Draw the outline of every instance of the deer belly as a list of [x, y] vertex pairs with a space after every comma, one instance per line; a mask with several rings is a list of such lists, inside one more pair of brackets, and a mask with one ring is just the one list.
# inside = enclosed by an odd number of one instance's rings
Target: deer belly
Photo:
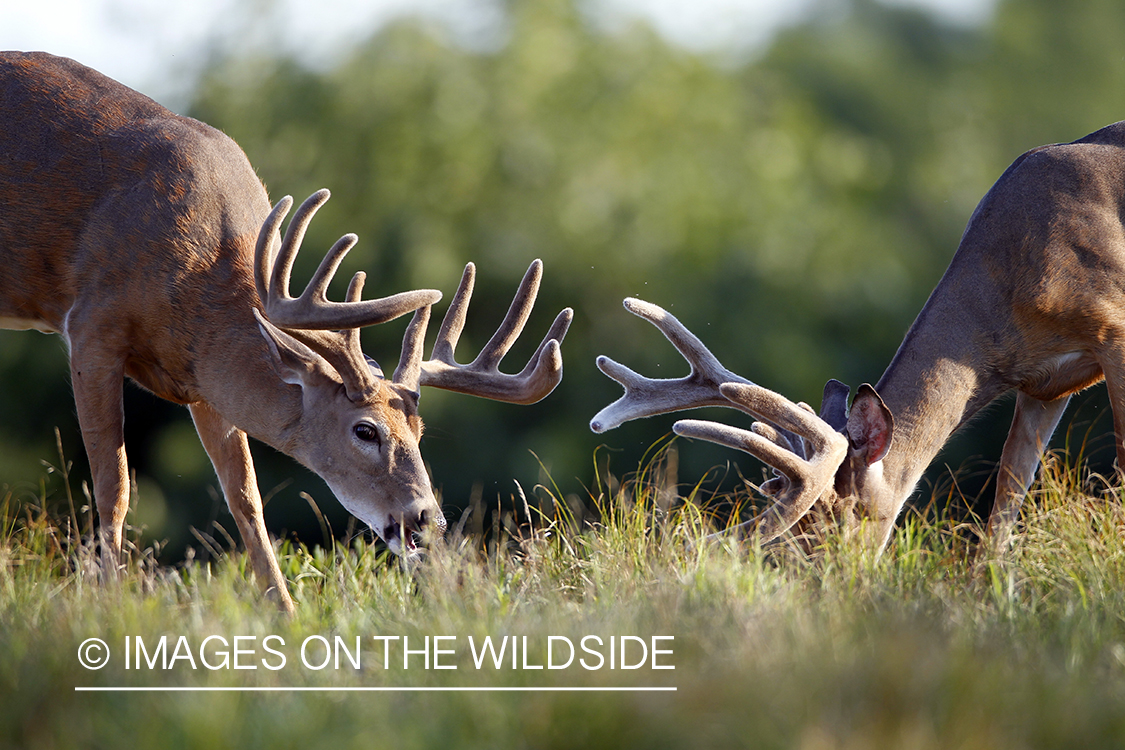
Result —
[[59, 331], [43, 320], [13, 317], [4, 316], [0, 315], [0, 329], [17, 330], [35, 330], [46, 333], [58, 333]]

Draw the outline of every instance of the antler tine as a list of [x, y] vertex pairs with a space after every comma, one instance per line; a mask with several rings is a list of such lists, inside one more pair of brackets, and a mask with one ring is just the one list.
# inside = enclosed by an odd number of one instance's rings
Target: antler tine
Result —
[[393, 381], [416, 393], [420, 390], [421, 369], [425, 335], [429, 321], [431, 308], [427, 305], [415, 311], [404, 335], [402, 350], [399, 363], [393, 375]]
[[[536, 299], [542, 275], [542, 262], [538, 259], [532, 263], [521, 282], [511, 306], [497, 331], [471, 364], [482, 369], [495, 368], [522, 331]], [[454, 351], [464, 326], [475, 282], [475, 264], [467, 263], [461, 281], [443, 321], [433, 348], [432, 360], [455, 366]], [[552, 340], [562, 341], [573, 318], [573, 311], [567, 308], [558, 314], [537, 349], [523, 369], [516, 377], [529, 378], [534, 371], [542, 367], [552, 371], [557, 368], [541, 365], [543, 355]]]
[[454, 350], [464, 325], [475, 279], [475, 265], [467, 264], [462, 280], [441, 326], [431, 359], [421, 363], [419, 383], [492, 399], [521, 404], [535, 403], [548, 395], [562, 379], [562, 362], [560, 346], [573, 317], [573, 311], [567, 307], [556, 318], [545, 338], [519, 374], [510, 376], [498, 370], [500, 363], [522, 331], [534, 305], [542, 275], [542, 262], [536, 259], [526, 272], [506, 315], [496, 332], [474, 360], [469, 365], [458, 365], [454, 358]]
[[[836, 432], [843, 432], [847, 421], [847, 400], [850, 390], [846, 384], [831, 378], [826, 384], [823, 392], [822, 403], [818, 418]], [[762, 422], [757, 422], [750, 428], [786, 449], [792, 451], [802, 458], [808, 457], [813, 449], [802, 435], [793, 431]], [[795, 405], [811, 415], [814, 411], [808, 404], [801, 402]], [[745, 407], [736, 402], [735, 407], [747, 411]]]
[[476, 267], [473, 262], [467, 263], [457, 290], [443, 319], [432, 353], [432, 359], [452, 364], [454, 360], [454, 350], [461, 334], [467, 317], [467, 311], [475, 284]]
[[[361, 301], [366, 275], [363, 271], [357, 271], [353, 276], [348, 287], [344, 302], [353, 303]], [[341, 331], [346, 348], [362, 351], [359, 328], [346, 328]]]
[[274, 267], [275, 255], [274, 241], [285, 217], [291, 209], [293, 201], [292, 196], [284, 196], [272, 209], [260, 229], [255, 248], [255, 260], [254, 271], [256, 288], [260, 299], [264, 302], [269, 298], [268, 288], [266, 283], [270, 270]]
[[[782, 534], [807, 513], [813, 505], [832, 485], [837, 471], [847, 454], [848, 439], [802, 404], [793, 403], [779, 394], [753, 384], [729, 383], [721, 385], [721, 393], [740, 409], [769, 422], [756, 422], [749, 431], [713, 422], [697, 420], [679, 420], [672, 428], [677, 435], [707, 440], [751, 454], [773, 467], [786, 481], [780, 482], [771, 481], [771, 492], [776, 492], [773, 503], [766, 511], [738, 528], [757, 526], [761, 542], [767, 542]], [[808, 447], [808, 458], [793, 448], [785, 430], [802, 438]], [[768, 423], [781, 427], [780, 432]]]
[[474, 360], [473, 364], [488, 369], [496, 367], [522, 332], [536, 300], [542, 276], [543, 265], [541, 260], [536, 259], [531, 264], [523, 277], [511, 304], [501, 324], [489, 341]]
[[[521, 333], [534, 305], [542, 275], [542, 260], [535, 260], [525, 274], [506, 315], [498, 329], [474, 360], [472, 364], [484, 369], [495, 368]], [[475, 282], [475, 264], [468, 263], [457, 291], [444, 318], [433, 350], [432, 359], [452, 365], [454, 361], [454, 350], [464, 326]]]
[[[290, 197], [283, 198], [271, 212], [260, 231], [256, 253], [255, 279], [268, 318], [276, 325], [283, 328], [307, 330], [324, 330], [347, 329], [382, 323], [440, 300], [442, 294], [436, 290], [414, 290], [372, 300], [351, 299], [342, 303], [329, 301], [326, 297], [327, 288], [345, 255], [359, 241], [355, 234], [344, 235], [330, 249], [300, 296], [294, 299], [289, 293], [289, 284], [293, 263], [312, 218], [330, 196], [329, 190], [321, 189], [303, 202], [291, 221], [276, 257], [272, 250], [273, 238], [293, 202]], [[264, 281], [269, 274], [268, 288]]]
[[[657, 305], [634, 298], [626, 298], [622, 304], [626, 309], [656, 326], [691, 365], [693, 369], [711, 377], [720, 382], [728, 382], [732, 379], [721, 379], [731, 374], [696, 336], [671, 314]], [[738, 381], [743, 380], [736, 375], [733, 380]]]
[[[327, 189], [322, 189], [307, 197], [298, 208], [287, 228], [278, 253], [274, 260], [270, 275], [269, 298], [288, 302], [294, 299], [289, 294], [289, 285], [292, 268], [296, 255], [304, 239], [309, 223], [321, 206], [328, 200], [330, 194]], [[308, 297], [303, 296], [285, 306], [293, 314], [304, 312], [309, 305]], [[334, 245], [333, 250], [338, 252], [339, 245], [347, 241], [346, 235]], [[343, 250], [344, 254], [354, 245], [354, 241]], [[274, 320], [275, 324], [284, 326], [285, 323]]]
[[726, 369], [701, 341], [671, 314], [659, 306], [633, 298], [626, 298], [623, 305], [626, 309], [656, 326], [684, 357], [691, 367], [690, 375], [676, 379], [654, 379], [645, 377], [605, 356], [598, 357], [596, 361], [598, 368], [609, 377], [624, 386], [625, 394], [595, 415], [590, 424], [591, 430], [597, 433], [606, 431], [634, 419], [708, 405], [733, 406], [719, 391], [721, 384], [729, 382], [751, 383], [744, 378]]
[[808, 405], [795, 403], [775, 392], [755, 384], [728, 383], [720, 386], [720, 391], [731, 403], [734, 407], [761, 420], [765, 421], [805, 440], [813, 451], [822, 451], [826, 443], [839, 433], [823, 419], [815, 414]]
[[[566, 308], [558, 314], [534, 353], [517, 377], [530, 377], [532, 372], [542, 369], [548, 369], [552, 371], [557, 368], [547, 367], [542, 363], [554, 356], [553, 352], [557, 350], [557, 346], [553, 350], [551, 346], [553, 340], [557, 344], [561, 343], [566, 334], [573, 319], [573, 309]], [[561, 367], [561, 359], [558, 366]]]

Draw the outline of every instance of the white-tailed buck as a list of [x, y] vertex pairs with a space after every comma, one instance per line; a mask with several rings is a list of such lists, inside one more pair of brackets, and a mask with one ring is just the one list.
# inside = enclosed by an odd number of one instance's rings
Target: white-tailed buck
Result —
[[[419, 389], [423, 384], [515, 403], [532, 403], [548, 395], [563, 376], [560, 345], [573, 313], [563, 310], [521, 374], [500, 374], [498, 364], [518, 336], [534, 304], [542, 271], [539, 260], [530, 267], [500, 328], [471, 365], [456, 365], [453, 352], [464, 323], [476, 271], [470, 263], [440, 329], [431, 359], [422, 361], [422, 349], [430, 307], [442, 294], [423, 289], [361, 302], [364, 274], [355, 274], [343, 303], [326, 300], [327, 285], [356, 238], [347, 234], [331, 248], [302, 295], [293, 299], [288, 292], [291, 267], [311, 217], [329, 196], [322, 190], [300, 206], [279, 246], [278, 230], [292, 202], [286, 197], [271, 210], [266, 191], [242, 151], [230, 138], [203, 123], [176, 115], [150, 99], [74, 61], [41, 53], [0, 53], [0, 327], [58, 332], [67, 342], [77, 413], [91, 469], [104, 553], [114, 568], [121, 553], [129, 483], [123, 432], [122, 391], [126, 375], [164, 399], [187, 405], [248, 550], [255, 574], [288, 611], [293, 605], [267, 536], [247, 435], [275, 447], [322, 476], [341, 503], [399, 554], [415, 550], [415, 534], [446, 526], [420, 455]], [[360, 351], [358, 327], [385, 322], [413, 310], [400, 361], [390, 380]]]
[[761, 420], [745, 430], [707, 421], [680, 420], [672, 427], [677, 434], [709, 440], [754, 454], [775, 469], [776, 476], [762, 487], [774, 500], [764, 513], [743, 525], [767, 541], [778, 537], [818, 503], [853, 527], [865, 519], [872, 546], [883, 549], [900, 511], [925, 469], [952, 433], [999, 395], [1016, 390], [1015, 415], [1000, 460], [995, 502], [988, 523], [989, 541], [981, 550], [1003, 551], [1044, 450], [1072, 394], [1105, 378], [1112, 406], [1119, 468], [1125, 469], [1125, 140], [1125, 123], [1113, 124], [1072, 143], [1040, 147], [1021, 155], [989, 190], [972, 215], [955, 256], [876, 386], [861, 386], [848, 412], [846, 385], [829, 381], [820, 415], [727, 371], [688, 330], [660, 307], [629, 298], [625, 308], [655, 324], [691, 363], [691, 374], [683, 379], [651, 380], [603, 356], [598, 359], [599, 369], [625, 386], [626, 394], [594, 417], [590, 428], [599, 433], [631, 419], [706, 405], [735, 407]]

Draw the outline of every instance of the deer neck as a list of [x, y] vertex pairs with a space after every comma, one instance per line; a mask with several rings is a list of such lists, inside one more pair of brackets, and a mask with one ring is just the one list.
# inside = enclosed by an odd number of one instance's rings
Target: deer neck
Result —
[[883, 461], [884, 478], [897, 501], [896, 513], [911, 493], [924, 471], [952, 434], [981, 408], [1002, 392], [1003, 388], [990, 373], [987, 360], [986, 334], [977, 315], [951, 295], [941, 295], [941, 285], [919, 315], [875, 389], [894, 417], [894, 434], [892, 447]]
[[238, 312], [242, 325], [218, 326], [210, 340], [211, 355], [202, 357], [196, 375], [200, 396], [218, 411], [228, 421], [254, 438], [282, 452], [293, 455], [303, 408], [302, 388], [283, 381], [274, 367], [265, 341], [248, 306], [243, 314]]

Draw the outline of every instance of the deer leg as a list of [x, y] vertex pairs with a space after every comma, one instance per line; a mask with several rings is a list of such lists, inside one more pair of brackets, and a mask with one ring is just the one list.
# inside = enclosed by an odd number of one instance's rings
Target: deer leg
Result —
[[196, 429], [217, 473], [224, 495], [244, 541], [256, 576], [265, 588], [268, 595], [276, 599], [281, 609], [288, 614], [294, 613], [294, 605], [288, 591], [286, 581], [279, 567], [264, 523], [263, 508], [246, 434], [227, 421], [207, 403], [199, 402], [189, 406]]
[[1034, 478], [1046, 446], [1069, 402], [1069, 396], [1047, 401], [1037, 399], [1018, 391], [1012, 424], [1004, 446], [999, 467], [994, 505], [989, 517], [987, 531], [988, 541], [981, 550], [994, 554], [1002, 553], [1007, 547], [1024, 498]]
[[1112, 356], [1098, 358], [1105, 376], [1113, 419], [1117, 460], [1117, 473], [1119, 477], [1125, 475], [1125, 351], [1119, 349], [1112, 351]]
[[79, 423], [91, 471], [95, 501], [98, 511], [103, 564], [110, 574], [115, 575], [121, 563], [123, 544], [123, 530], [129, 502], [129, 486], [123, 427], [123, 404], [124, 364], [123, 359], [112, 356], [96, 342], [86, 345], [72, 336], [70, 362], [72, 384]]

